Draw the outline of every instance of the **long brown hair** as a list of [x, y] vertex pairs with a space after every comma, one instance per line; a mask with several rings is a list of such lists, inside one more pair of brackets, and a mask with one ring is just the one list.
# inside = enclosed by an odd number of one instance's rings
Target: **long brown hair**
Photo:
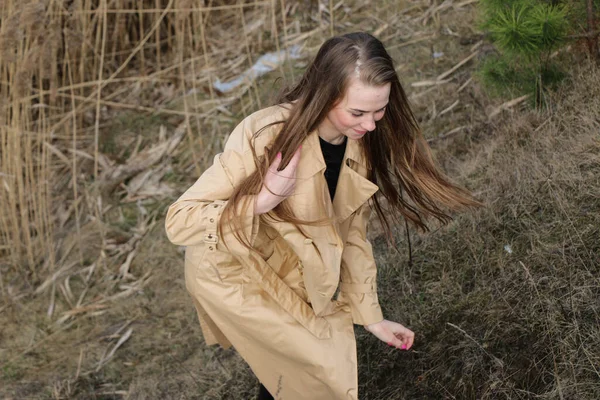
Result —
[[[467, 191], [451, 183], [436, 167], [429, 148], [410, 108], [407, 97], [400, 83], [392, 60], [381, 42], [370, 34], [359, 32], [330, 38], [322, 45], [313, 61], [296, 84], [282, 93], [278, 100], [280, 104], [287, 103], [290, 109], [289, 115], [285, 121], [278, 121], [258, 131], [255, 136], [272, 125], [280, 124], [281, 128], [265, 156], [258, 157], [254, 147], [253, 152], [257, 169], [235, 188], [224, 210], [228, 217], [220, 219], [227, 222], [239, 241], [250, 248], [249, 238], [242, 237], [240, 205], [244, 196], [258, 194], [262, 187], [265, 174], [278, 152], [282, 153], [282, 166], [287, 165], [296, 150], [302, 143], [324, 120], [332, 108], [343, 98], [352, 76], [358, 75], [358, 79], [367, 85], [378, 86], [391, 83], [389, 101], [383, 118], [376, 123], [375, 131], [364, 136], [360, 141], [369, 171], [368, 179], [378, 185], [380, 189], [373, 199], [373, 205], [387, 235], [391, 237], [390, 221], [397, 224], [404, 218], [421, 230], [429, 230], [425, 222], [430, 216], [445, 224], [452, 219], [442, 208], [454, 209], [481, 205]], [[316, 222], [297, 220], [285, 200], [271, 212], [269, 217], [299, 225]], [[382, 207], [381, 197], [387, 199], [387, 208]], [[253, 204], [241, 204], [243, 209]]]

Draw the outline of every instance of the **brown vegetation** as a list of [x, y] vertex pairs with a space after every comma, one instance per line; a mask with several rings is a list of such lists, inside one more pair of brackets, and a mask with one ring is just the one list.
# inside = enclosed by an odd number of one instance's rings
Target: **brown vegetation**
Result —
[[[595, 399], [600, 397], [600, 324], [598, 299], [600, 294], [600, 139], [600, 73], [591, 67], [572, 68], [572, 79], [549, 100], [550, 108], [542, 112], [524, 111], [524, 98], [504, 101], [487, 98], [471, 75], [478, 59], [490, 50], [474, 26], [474, 1], [291, 1], [83, 0], [79, 1], [5, 0], [0, 7], [0, 252], [0, 396], [10, 398], [167, 398], [252, 399], [257, 382], [235, 351], [206, 348], [183, 284], [182, 253], [165, 239], [161, 222], [166, 206], [195, 179], [223, 144], [233, 124], [268, 102], [277, 76], [289, 81], [298, 76], [308, 58], [331, 33], [365, 30], [381, 37], [393, 56], [420, 123], [445, 170], [489, 205], [475, 214], [459, 215], [451, 225], [423, 237], [411, 233], [413, 259], [409, 259], [404, 231], [398, 227], [399, 253], [387, 248], [376, 227], [371, 232], [380, 266], [380, 295], [387, 315], [409, 325], [418, 334], [414, 352], [393, 352], [357, 327], [362, 399], [439, 398], [476, 399]], [[261, 54], [288, 48], [294, 44], [302, 45], [303, 58], [286, 62], [266, 77], [247, 82], [230, 94], [213, 90], [213, 80], [229, 81], [251, 66]], [[577, 59], [565, 50], [556, 56], [565, 66]]]

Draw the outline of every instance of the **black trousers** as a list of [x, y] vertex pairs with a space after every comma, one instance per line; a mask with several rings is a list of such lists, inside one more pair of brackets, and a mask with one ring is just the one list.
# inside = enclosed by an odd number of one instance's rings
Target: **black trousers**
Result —
[[262, 384], [260, 384], [258, 398], [258, 400], [274, 400], [274, 398]]

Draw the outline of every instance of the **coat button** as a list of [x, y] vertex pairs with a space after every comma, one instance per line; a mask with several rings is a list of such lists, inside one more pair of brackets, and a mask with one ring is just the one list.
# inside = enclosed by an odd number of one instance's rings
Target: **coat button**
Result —
[[307, 239], [304, 239], [304, 244], [312, 244], [313, 242], [313, 240], [309, 238], [305, 238]]

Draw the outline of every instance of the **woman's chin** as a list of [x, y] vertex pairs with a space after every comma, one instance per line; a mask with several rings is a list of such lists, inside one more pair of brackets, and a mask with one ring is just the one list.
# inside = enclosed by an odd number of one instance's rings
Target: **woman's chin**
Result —
[[354, 140], [358, 140], [365, 136], [368, 132], [369, 131], [358, 132], [360, 131], [352, 130], [351, 134], [347, 135], [349, 137]]

